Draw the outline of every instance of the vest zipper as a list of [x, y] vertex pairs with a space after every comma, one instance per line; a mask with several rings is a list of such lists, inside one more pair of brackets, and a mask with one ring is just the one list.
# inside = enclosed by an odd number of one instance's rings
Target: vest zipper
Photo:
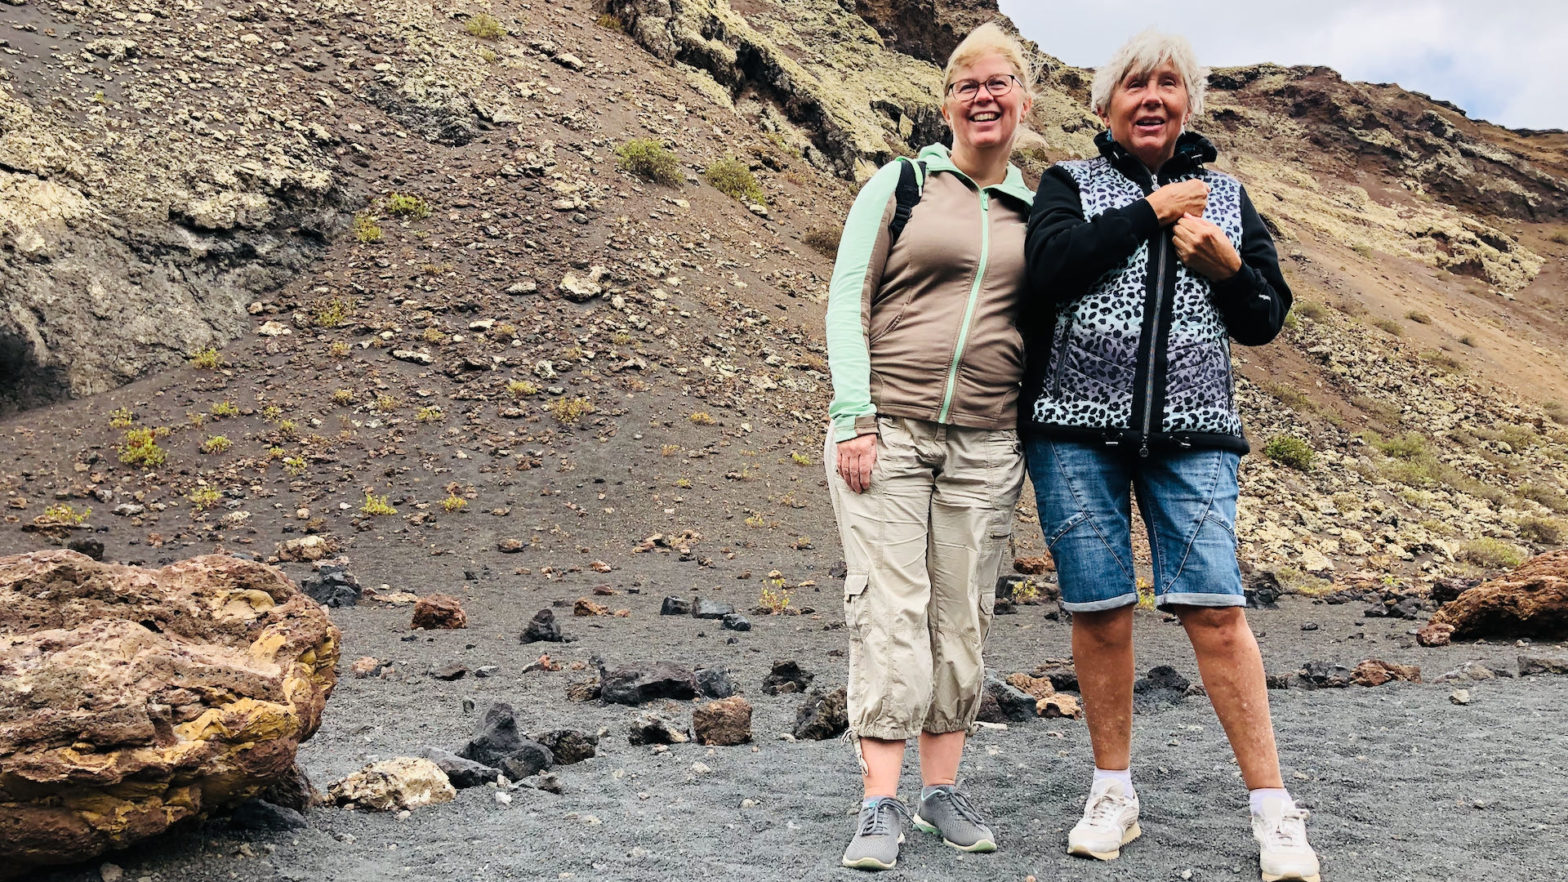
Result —
[[1153, 302], [1154, 311], [1150, 326], [1151, 336], [1149, 350], [1149, 359], [1146, 379], [1144, 417], [1140, 456], [1146, 458], [1149, 454], [1148, 440], [1152, 430], [1153, 395], [1155, 390], [1160, 321], [1168, 258], [1169, 245], [1162, 229], [1158, 234], [1160, 238], [1160, 246], [1155, 296]]
[[937, 419], [937, 423], [946, 423], [956, 387], [956, 377], [967, 342], [968, 335], [988, 262], [989, 250], [989, 194], [983, 188], [979, 192], [981, 212], [981, 244], [980, 259], [966, 307], [957, 344], [953, 354], [941, 407]]

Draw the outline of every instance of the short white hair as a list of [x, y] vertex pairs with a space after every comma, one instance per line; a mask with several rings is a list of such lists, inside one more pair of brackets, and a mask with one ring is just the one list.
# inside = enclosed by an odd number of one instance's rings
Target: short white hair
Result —
[[1185, 37], [1149, 29], [1134, 36], [1115, 52], [1107, 63], [1096, 69], [1091, 89], [1091, 106], [1096, 114], [1106, 114], [1115, 89], [1131, 73], [1146, 74], [1168, 61], [1183, 80], [1187, 91], [1190, 114], [1196, 116], [1202, 113], [1208, 70], [1198, 64], [1192, 46]]

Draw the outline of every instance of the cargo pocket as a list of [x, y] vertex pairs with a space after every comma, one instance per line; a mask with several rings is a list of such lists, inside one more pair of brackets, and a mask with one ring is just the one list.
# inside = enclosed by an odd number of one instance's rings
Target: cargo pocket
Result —
[[868, 574], [848, 574], [845, 579], [844, 599], [846, 624], [858, 639], [861, 625], [864, 619], [865, 593], [869, 583]]

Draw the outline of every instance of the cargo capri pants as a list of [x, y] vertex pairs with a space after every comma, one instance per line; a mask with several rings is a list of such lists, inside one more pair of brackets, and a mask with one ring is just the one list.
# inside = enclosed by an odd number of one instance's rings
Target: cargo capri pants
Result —
[[878, 416], [877, 455], [868, 490], [857, 495], [837, 472], [836, 447], [830, 431], [824, 461], [846, 562], [845, 615], [850, 639], [848, 705], [851, 736], [903, 741], [922, 732], [938, 734], [971, 729], [979, 710], [984, 673], [982, 651], [993, 613], [996, 582], [1006, 555], [1024, 468], [1017, 431], [973, 429], [902, 417]]

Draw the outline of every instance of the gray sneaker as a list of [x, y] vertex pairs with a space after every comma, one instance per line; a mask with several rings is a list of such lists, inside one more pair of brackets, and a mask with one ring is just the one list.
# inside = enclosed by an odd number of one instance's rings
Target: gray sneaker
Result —
[[904, 842], [902, 819], [910, 817], [907, 807], [895, 797], [882, 797], [868, 805], [864, 805], [859, 813], [856, 831], [842, 858], [842, 865], [846, 867], [871, 870], [891, 869], [896, 865], [900, 844]]
[[920, 830], [941, 835], [946, 845], [967, 852], [992, 852], [997, 848], [993, 832], [982, 820], [970, 801], [961, 791], [951, 787], [940, 787], [921, 799], [912, 823]]

